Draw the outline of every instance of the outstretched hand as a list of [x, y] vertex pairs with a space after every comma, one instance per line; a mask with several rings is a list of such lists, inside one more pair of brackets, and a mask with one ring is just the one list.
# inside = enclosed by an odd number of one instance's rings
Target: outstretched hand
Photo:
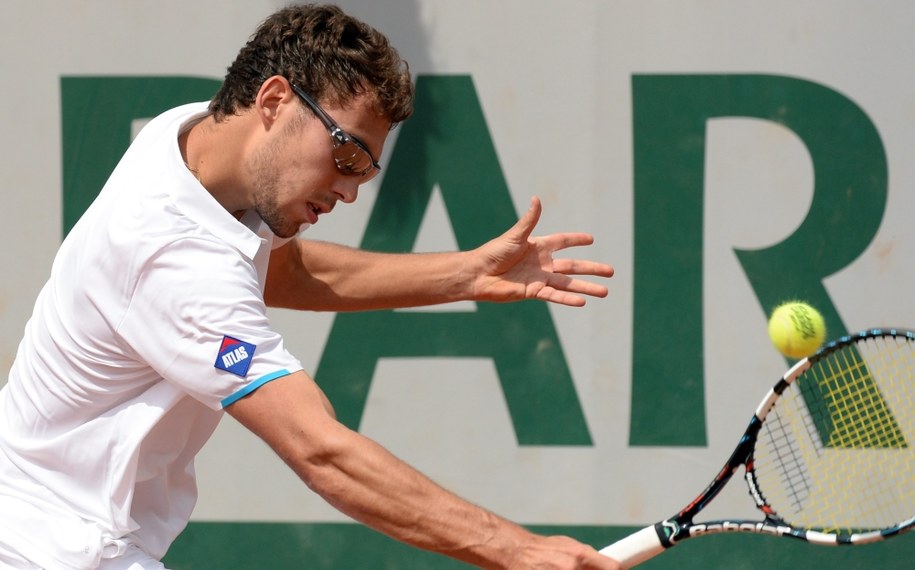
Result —
[[540, 200], [534, 197], [529, 209], [512, 228], [473, 251], [474, 264], [481, 264], [473, 269], [476, 275], [472, 295], [474, 300], [500, 302], [537, 299], [569, 306], [579, 307], [585, 304], [585, 296], [604, 297], [608, 294], [608, 287], [580, 279], [575, 276], [613, 277], [614, 269], [609, 265], [588, 260], [570, 259], [553, 259], [554, 252], [572, 247], [591, 245], [594, 237], [585, 233], [561, 233], [538, 237], [530, 237], [539, 220], [542, 209]]

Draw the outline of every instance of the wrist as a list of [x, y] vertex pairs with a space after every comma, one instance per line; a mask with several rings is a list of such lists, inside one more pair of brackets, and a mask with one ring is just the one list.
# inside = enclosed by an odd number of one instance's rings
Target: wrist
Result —
[[492, 570], [504, 570], [516, 566], [525, 545], [535, 536], [521, 526], [491, 513], [487, 513], [487, 523], [479, 527], [483, 534], [480, 539], [466, 549], [466, 560], [479, 567]]
[[476, 301], [478, 296], [477, 293], [477, 277], [479, 274], [477, 258], [479, 255], [479, 250], [474, 250], [458, 252], [458, 259], [456, 264], [457, 270], [455, 277], [455, 289], [457, 296], [456, 301]]

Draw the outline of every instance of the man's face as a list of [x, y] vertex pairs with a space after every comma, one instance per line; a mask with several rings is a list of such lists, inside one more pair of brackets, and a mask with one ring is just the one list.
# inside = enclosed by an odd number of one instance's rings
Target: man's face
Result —
[[[320, 215], [329, 213], [339, 201], [350, 203], [356, 200], [358, 187], [364, 180], [363, 176], [348, 175], [339, 171], [333, 156], [333, 140], [324, 124], [296, 100], [297, 108], [274, 126], [275, 130], [252, 155], [247, 168], [253, 187], [252, 196], [255, 210], [276, 235], [282, 237], [294, 237], [304, 223], [315, 224]], [[326, 113], [344, 130], [364, 143], [374, 157], [380, 157], [390, 124], [373, 112], [367, 96], [361, 96], [344, 108], [331, 105], [323, 106]]]

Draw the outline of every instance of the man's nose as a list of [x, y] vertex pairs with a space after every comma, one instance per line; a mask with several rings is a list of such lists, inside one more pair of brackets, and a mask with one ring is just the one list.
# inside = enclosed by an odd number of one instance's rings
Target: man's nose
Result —
[[347, 181], [336, 188], [336, 194], [340, 197], [340, 201], [348, 204], [356, 201], [358, 194], [358, 189], [359, 185], [358, 182], [353, 182]]

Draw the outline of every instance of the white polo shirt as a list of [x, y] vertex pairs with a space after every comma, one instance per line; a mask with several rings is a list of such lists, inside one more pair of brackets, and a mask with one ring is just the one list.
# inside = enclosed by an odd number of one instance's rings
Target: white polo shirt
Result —
[[238, 220], [217, 203], [185, 167], [177, 145], [178, 134], [206, 115], [206, 102], [173, 109], [150, 122], [131, 145], [102, 191], [62, 244], [26, 329], [6, 386], [0, 393], [0, 542], [46, 568], [93, 568], [132, 544], [159, 558], [187, 523], [197, 498], [193, 460], [222, 417], [224, 407], [271, 380], [301, 369], [301, 363], [284, 349], [281, 336], [271, 329], [262, 295], [269, 253], [279, 242], [254, 212]]

